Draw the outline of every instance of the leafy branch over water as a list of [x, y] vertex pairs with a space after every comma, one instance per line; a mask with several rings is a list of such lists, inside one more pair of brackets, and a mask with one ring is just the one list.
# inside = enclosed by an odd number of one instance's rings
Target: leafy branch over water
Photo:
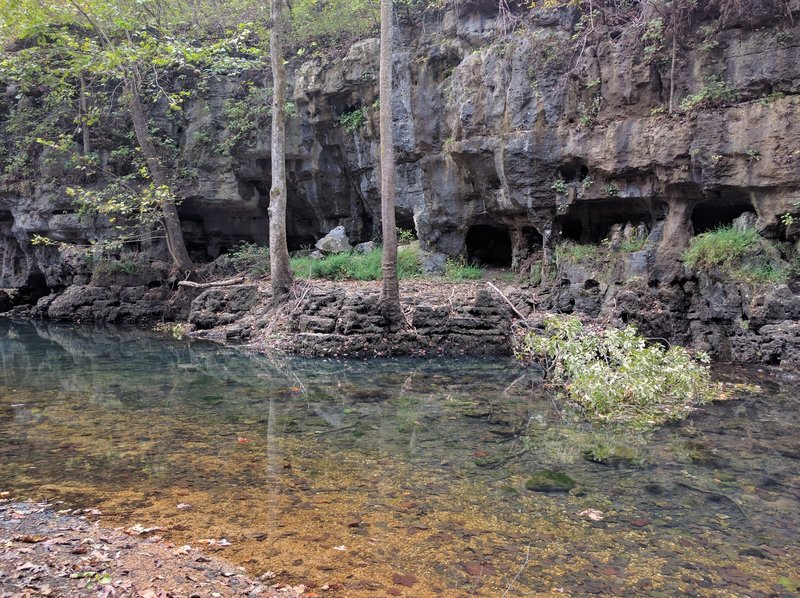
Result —
[[710, 401], [713, 397], [714, 386], [711, 382], [707, 355], [699, 352], [695, 358], [685, 348], [674, 346], [666, 348], [660, 344], [650, 343], [631, 326], [621, 329], [606, 329], [584, 326], [578, 318], [571, 316], [550, 316], [545, 319], [543, 331], [533, 330], [528, 332], [515, 352], [519, 360], [539, 363], [544, 369], [547, 377], [555, 387], [558, 396], [574, 404], [592, 419], [628, 424], [636, 428], [652, 428], [674, 419], [681, 419], [690, 413], [693, 406]]

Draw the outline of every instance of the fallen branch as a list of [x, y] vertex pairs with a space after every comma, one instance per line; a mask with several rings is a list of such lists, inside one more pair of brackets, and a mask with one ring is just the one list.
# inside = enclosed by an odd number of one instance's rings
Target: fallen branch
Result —
[[530, 326], [527, 322], [527, 318], [521, 314], [521, 313], [506, 296], [502, 291], [492, 283], [487, 281], [486, 284], [493, 290], [501, 296], [501, 297], [508, 305], [517, 316], [522, 320], [522, 324], [527, 328], [530, 328]]
[[744, 509], [735, 499], [728, 495], [719, 491], [711, 490], [689, 484], [680, 480], [676, 480], [676, 484], [678, 485], [694, 491], [705, 494], [720, 497], [726, 499], [734, 505], [744, 517], [752, 526], [754, 525], [752, 520]]
[[205, 283], [199, 283], [186, 280], [177, 282], [179, 286], [184, 286], [194, 288], [206, 288], [228, 286], [244, 283], [245, 275], [241, 275], [234, 278], [224, 280]]

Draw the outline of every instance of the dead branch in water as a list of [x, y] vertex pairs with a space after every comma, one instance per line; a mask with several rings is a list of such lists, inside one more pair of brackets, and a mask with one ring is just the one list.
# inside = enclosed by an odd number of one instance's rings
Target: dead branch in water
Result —
[[521, 319], [522, 323], [526, 328], [531, 328], [527, 321], [527, 318], [519, 311], [502, 291], [496, 286], [492, 283], [487, 281], [486, 284], [493, 290], [501, 296], [501, 297], [508, 305], [517, 316]]

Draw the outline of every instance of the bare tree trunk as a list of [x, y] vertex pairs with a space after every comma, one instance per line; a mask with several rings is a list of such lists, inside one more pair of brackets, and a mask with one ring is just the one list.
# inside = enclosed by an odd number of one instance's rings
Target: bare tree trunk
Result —
[[286, 231], [286, 201], [285, 130], [285, 109], [286, 81], [283, 51], [283, 36], [285, 25], [285, 19], [283, 13], [283, 0], [270, 0], [271, 17], [270, 58], [273, 80], [271, 169], [272, 181], [270, 193], [269, 218], [270, 260], [271, 282], [274, 303], [281, 303], [288, 298], [292, 277], [289, 260]]
[[678, 28], [677, 0], [675, 0], [673, 4], [672, 15], [672, 48], [670, 74], [670, 84], [668, 108], [668, 114], [673, 114], [674, 108], [675, 75], [675, 70], [676, 64]]
[[89, 129], [89, 120], [84, 75], [81, 73], [80, 80], [80, 119], [82, 132], [83, 146], [83, 151], [84, 155], [88, 155], [91, 151], [91, 145]]
[[[146, 120], [139, 93], [139, 78], [137, 72], [128, 77], [127, 88], [128, 101], [136, 137], [148, 166], [152, 180], [156, 188], [169, 188], [167, 179], [160, 159], [149, 133]], [[176, 267], [185, 272], [194, 271], [194, 266], [187, 251], [176, 206], [172, 199], [165, 199], [161, 204], [166, 234], [167, 247]]]
[[400, 302], [397, 269], [397, 237], [395, 213], [395, 173], [392, 119], [392, 47], [393, 27], [392, 0], [381, 0], [380, 68], [379, 81], [380, 113], [380, 148], [382, 237], [383, 241], [381, 310], [390, 328], [400, 325], [403, 318]]

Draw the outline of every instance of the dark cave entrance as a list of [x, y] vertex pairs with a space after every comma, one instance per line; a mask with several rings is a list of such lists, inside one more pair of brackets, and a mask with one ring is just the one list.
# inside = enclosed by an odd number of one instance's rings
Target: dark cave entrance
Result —
[[479, 265], [509, 268], [512, 263], [512, 243], [510, 234], [507, 229], [486, 225], [474, 225], [468, 231], [466, 237], [467, 258], [471, 261]]
[[650, 230], [656, 221], [664, 217], [665, 209], [665, 203], [642, 198], [621, 198], [612, 200], [596, 200], [576, 204], [570, 207], [569, 212], [560, 219], [561, 231], [561, 239], [583, 244], [599, 244], [609, 237], [615, 226], [624, 227], [629, 224], [634, 225], [643, 224]]
[[712, 197], [696, 205], [692, 211], [691, 220], [695, 236], [696, 235], [729, 225], [737, 218], [747, 212], [756, 212], [747, 192], [740, 189], [733, 190], [721, 191]]

